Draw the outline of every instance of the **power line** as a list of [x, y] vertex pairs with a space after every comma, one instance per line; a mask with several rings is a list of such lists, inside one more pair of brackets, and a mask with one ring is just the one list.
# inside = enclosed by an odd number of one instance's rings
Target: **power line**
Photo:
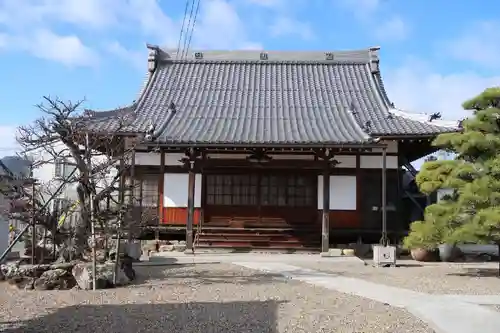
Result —
[[181, 50], [180, 51], [181, 46], [184, 29], [186, 19], [189, 5], [189, 0], [186, 0], [185, 8], [184, 13], [183, 19], [178, 42], [177, 48], [176, 59], [177, 59], [179, 54]]
[[188, 39], [188, 35], [189, 33], [194, 11], [195, 3], [196, 0], [192, 0], [191, 3], [190, 9], [189, 18], [187, 26], [187, 32], [184, 37], [182, 54], [181, 55], [181, 59], [185, 58], [187, 56], [187, 52], [186, 48]]
[[193, 35], [195, 27], [197, 20], [198, 12], [199, 14], [200, 4], [201, 0], [197, 0], [196, 9], [195, 14], [190, 32], [188, 32], [189, 36], [189, 37], [186, 49], [186, 57], [188, 53], [190, 48]]

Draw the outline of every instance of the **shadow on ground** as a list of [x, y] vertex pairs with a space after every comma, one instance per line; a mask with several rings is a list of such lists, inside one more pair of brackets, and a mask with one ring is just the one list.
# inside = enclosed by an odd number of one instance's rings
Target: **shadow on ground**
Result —
[[450, 273], [446, 275], [455, 276], [478, 277], [495, 277], [500, 278], [499, 272], [499, 268], [468, 268], [461, 271], [463, 272], [457, 273]]
[[258, 272], [250, 272], [238, 270], [220, 270], [214, 269], [212, 263], [199, 263], [195, 264], [180, 264], [160, 266], [140, 266], [135, 268], [137, 275], [137, 279], [133, 286], [156, 285], [160, 284], [162, 285], [177, 284], [181, 283], [185, 285], [196, 284], [194, 285], [205, 284], [203, 285], [228, 283], [235, 284], [247, 284], [260, 285], [272, 283], [278, 280], [284, 281], [284, 277], [280, 274], [274, 274]]
[[117, 333], [136, 333], [140, 332], [157, 333], [173, 332], [178, 333], [193, 333], [197, 332], [212, 333], [244, 333], [248, 332], [271, 333], [278, 332], [277, 323], [278, 308], [281, 302], [271, 301], [254, 301], [252, 302], [205, 303], [192, 302], [194, 303], [151, 304], [107, 305], [93, 306], [89, 305], [73, 306], [57, 309], [52, 313], [42, 317], [22, 322], [0, 322], [0, 331], [4, 333], [40, 333], [73, 332], [84, 333], [88, 332]]

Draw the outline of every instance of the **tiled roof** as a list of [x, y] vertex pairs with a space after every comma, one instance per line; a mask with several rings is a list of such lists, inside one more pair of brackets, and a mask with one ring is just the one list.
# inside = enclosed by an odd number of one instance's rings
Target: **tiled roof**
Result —
[[[150, 74], [139, 98], [131, 108], [133, 114], [126, 132], [145, 132], [153, 125], [155, 138], [158, 142], [176, 144], [339, 144], [367, 142], [375, 136], [429, 135], [456, 130], [456, 126], [438, 126], [439, 121], [415, 120], [402, 111], [396, 110], [387, 98], [378, 69], [377, 49], [346, 52], [275, 52], [245, 51], [223, 52], [219, 51], [195, 52], [186, 58], [178, 59], [175, 54], [151, 46], [150, 65]], [[93, 126], [97, 129], [113, 129], [117, 126], [109, 116], [96, 116]]]

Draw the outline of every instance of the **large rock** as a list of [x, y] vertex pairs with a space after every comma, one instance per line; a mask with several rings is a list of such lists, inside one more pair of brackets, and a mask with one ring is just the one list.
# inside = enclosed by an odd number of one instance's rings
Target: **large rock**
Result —
[[8, 280], [13, 279], [19, 277], [38, 278], [46, 271], [50, 269], [50, 265], [20, 265], [17, 263], [12, 263], [8, 264], [0, 265], [0, 271], [2, 272], [1, 276], [2, 276], [4, 280]]
[[33, 286], [35, 290], [51, 290], [56, 289], [65, 290], [73, 288], [76, 284], [75, 278], [73, 277], [71, 273], [64, 269], [59, 268], [57, 269], [52, 269], [44, 272], [39, 278], [35, 280]]
[[[106, 250], [102, 249], [96, 249], [96, 262], [99, 263], [105, 263], [108, 257], [108, 254]], [[87, 261], [91, 262], [93, 259], [92, 251], [88, 251], [84, 253], [83, 257], [85, 261]]]
[[[87, 290], [93, 289], [92, 263], [79, 263], [74, 266], [72, 270], [72, 274], [76, 281], [76, 282], [80, 289]], [[96, 265], [96, 289], [114, 288], [113, 279], [114, 269], [115, 267], [113, 262], [108, 262], [106, 263]], [[117, 268], [117, 281], [116, 286], [127, 285], [132, 281], [127, 277], [122, 268]]]

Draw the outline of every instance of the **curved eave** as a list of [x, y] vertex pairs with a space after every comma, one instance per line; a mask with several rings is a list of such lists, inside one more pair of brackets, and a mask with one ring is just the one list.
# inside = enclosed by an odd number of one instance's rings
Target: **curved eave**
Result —
[[348, 149], [367, 149], [380, 148], [386, 146], [383, 144], [375, 143], [372, 141], [363, 142], [345, 143], [330, 142], [310, 143], [271, 142], [265, 143], [235, 142], [189, 142], [175, 141], [162, 142], [157, 141], [149, 142], [143, 142], [143, 144], [153, 147], [189, 148], [193, 147], [196, 148], [204, 148], [225, 149], [240, 148], [245, 149], [266, 148], [271, 149], [275, 148], [304, 149], [334, 148], [350, 150]]
[[440, 134], [457, 132], [461, 131], [458, 121], [451, 121], [438, 119], [429, 121], [429, 115], [421, 113], [411, 113], [397, 108], [390, 100], [386, 91], [380, 72], [376, 72], [372, 77], [383, 108], [384, 108], [383, 121], [380, 121], [380, 125], [371, 132], [372, 135], [377, 135], [386, 138], [412, 138], [410, 137], [427, 138], [434, 137]]
[[154, 72], [148, 69], [136, 99], [132, 104], [124, 107], [111, 110], [100, 111], [92, 110], [86, 110], [88, 118], [89, 129], [94, 132], [106, 133], [113, 132], [118, 132], [124, 135], [133, 135], [142, 131], [136, 123], [137, 118], [136, 115], [137, 108], [141, 105], [145, 95], [147, 94], [154, 76]]
[[85, 113], [84, 126], [90, 131], [96, 133], [121, 133], [132, 132], [130, 126], [133, 120], [135, 105], [129, 106], [113, 110], [103, 111], [86, 110]]

